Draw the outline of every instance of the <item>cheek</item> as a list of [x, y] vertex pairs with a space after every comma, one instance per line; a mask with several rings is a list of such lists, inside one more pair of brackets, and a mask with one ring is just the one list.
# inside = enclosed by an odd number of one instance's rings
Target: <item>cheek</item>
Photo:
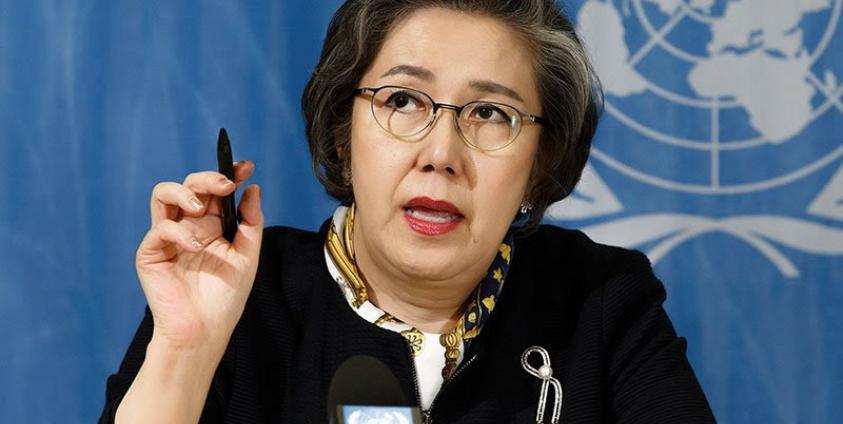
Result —
[[535, 155], [535, 144], [523, 145], [521, 150], [519, 150], [511, 154], [492, 157], [487, 160], [478, 161], [478, 186], [474, 196], [478, 211], [494, 211], [490, 214], [484, 214], [490, 225], [496, 226], [501, 225], [505, 226], [510, 223], [525, 197], [529, 182]]
[[509, 199], [516, 199], [520, 203], [527, 187], [530, 177], [535, 157], [535, 143], [531, 143], [511, 154], [494, 158], [483, 165], [483, 169], [479, 169], [480, 181], [486, 180], [493, 192], [493, 196]]
[[478, 184], [480, 199], [477, 199], [487, 207], [490, 203], [498, 205], [497, 210], [501, 211], [502, 208], [509, 209], [512, 204], [521, 202], [529, 176], [529, 164], [514, 163], [510, 161], [502, 162], [484, 165], [484, 169], [478, 169], [478, 178], [481, 184]]
[[360, 201], [364, 200], [361, 196], [368, 198], [377, 197], [379, 202], [383, 202], [383, 197], [392, 194], [403, 177], [410, 162], [402, 150], [400, 144], [393, 140], [374, 122], [363, 116], [354, 115], [351, 134], [351, 163], [355, 195]]

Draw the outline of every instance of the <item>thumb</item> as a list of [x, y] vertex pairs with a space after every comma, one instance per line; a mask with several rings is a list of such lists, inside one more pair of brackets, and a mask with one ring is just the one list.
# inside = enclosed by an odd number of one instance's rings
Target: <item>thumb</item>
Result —
[[261, 200], [260, 189], [258, 185], [250, 185], [244, 192], [240, 202], [239, 213], [241, 220], [234, 241], [233, 246], [235, 250], [249, 257], [257, 257], [259, 253], [264, 223], [264, 217], [261, 207]]

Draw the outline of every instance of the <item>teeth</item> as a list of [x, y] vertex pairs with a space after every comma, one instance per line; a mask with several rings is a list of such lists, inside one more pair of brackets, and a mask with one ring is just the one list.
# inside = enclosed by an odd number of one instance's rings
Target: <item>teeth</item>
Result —
[[422, 211], [411, 208], [409, 208], [408, 211], [410, 215], [416, 218], [425, 220], [434, 223], [445, 223], [453, 221], [459, 218], [457, 215], [445, 213], [446, 212]]

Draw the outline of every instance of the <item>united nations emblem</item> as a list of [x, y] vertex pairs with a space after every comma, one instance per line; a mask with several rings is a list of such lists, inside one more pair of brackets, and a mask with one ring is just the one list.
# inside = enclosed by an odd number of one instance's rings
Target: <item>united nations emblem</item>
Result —
[[[843, 255], [843, 168], [839, 160], [843, 155], [843, 87], [837, 79], [843, 69], [841, 57], [830, 52], [843, 51], [843, 36], [838, 26], [843, 0], [770, 1], [766, 0], [586, 0], [571, 9], [605, 92], [605, 114], [592, 151], [592, 160], [572, 197], [547, 209], [550, 220], [578, 220], [589, 223], [583, 230], [596, 240], [628, 247], [653, 246], [646, 250], [654, 264], [684, 242], [709, 232], [722, 232], [748, 244], [769, 260], [787, 277], [797, 277], [800, 272], [779, 246], [815, 254]], [[665, 194], [664, 211], [630, 212], [601, 173], [611, 173], [625, 185], [649, 188], [649, 193]], [[799, 209], [762, 199], [785, 196], [804, 202]], [[809, 199], [788, 191], [818, 180]], [[597, 217], [606, 218], [628, 211], [623, 217], [595, 223]]]

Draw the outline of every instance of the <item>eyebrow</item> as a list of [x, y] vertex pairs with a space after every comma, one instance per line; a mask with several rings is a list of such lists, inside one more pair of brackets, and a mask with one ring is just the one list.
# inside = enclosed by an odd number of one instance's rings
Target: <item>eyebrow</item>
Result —
[[[486, 93], [503, 95], [511, 98], [523, 103], [523, 98], [515, 91], [505, 86], [495, 82], [487, 80], [473, 80], [469, 82], [469, 86], [476, 90]], [[433, 82], [435, 79], [433, 72], [423, 67], [412, 65], [399, 65], [389, 69], [388, 71], [381, 75], [381, 78], [399, 74], [403, 74], [415, 77], [427, 82]]]
[[521, 96], [513, 90], [507, 87], [495, 82], [487, 80], [474, 80], [469, 82], [469, 85], [473, 88], [479, 91], [492, 94], [498, 94], [506, 96], [523, 103], [524, 102]]
[[383, 74], [381, 77], [385, 77], [400, 74], [404, 74], [419, 78], [427, 82], [432, 82], [435, 78], [433, 72], [425, 68], [417, 66], [411, 65], [399, 65], [394, 67], [393, 67]]

